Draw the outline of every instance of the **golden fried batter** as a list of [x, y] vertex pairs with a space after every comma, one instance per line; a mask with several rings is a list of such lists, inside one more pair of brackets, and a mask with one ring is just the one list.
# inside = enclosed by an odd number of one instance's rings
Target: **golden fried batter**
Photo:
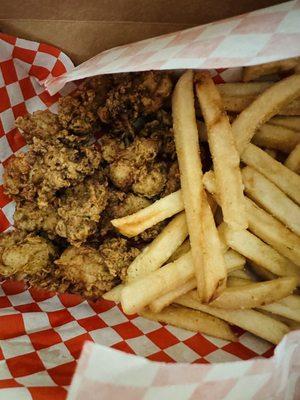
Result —
[[148, 198], [152, 198], [160, 194], [163, 190], [165, 186], [167, 179], [166, 168], [164, 163], [152, 163], [154, 164], [146, 165], [142, 166], [137, 172], [135, 176], [134, 182], [132, 185], [132, 191], [137, 194], [144, 196]]
[[151, 114], [156, 112], [162, 107], [166, 100], [170, 97], [172, 89], [172, 82], [168, 74], [160, 72], [148, 71], [150, 72], [119, 74], [113, 77], [114, 83], [113, 87], [109, 92], [104, 106], [99, 108], [98, 113], [101, 121], [112, 125], [113, 130], [124, 132], [134, 133], [136, 129], [135, 126], [139, 117]]
[[164, 164], [153, 161], [157, 155], [159, 150], [159, 143], [153, 139], [141, 138], [137, 137], [127, 148], [119, 153], [119, 155], [115, 161], [109, 165], [109, 177], [114, 185], [121, 190], [128, 191], [131, 189], [134, 193], [142, 195], [149, 198], [156, 196], [163, 190], [166, 182], [166, 173]]
[[[30, 284], [50, 290], [74, 292], [90, 298], [98, 297], [124, 279], [129, 265], [140, 252], [136, 247], [142, 248], [159, 234], [167, 222], [162, 222], [129, 240], [123, 238], [114, 229], [110, 221], [134, 213], [147, 206], [159, 196], [164, 196], [178, 189], [180, 184], [172, 126], [172, 117], [169, 110], [173, 82], [166, 72], [146, 72], [101, 76], [88, 79], [71, 95], [60, 98], [58, 115], [43, 110], [17, 119], [16, 126], [20, 129], [29, 145], [29, 151], [14, 158], [7, 165], [4, 176], [5, 191], [17, 202], [14, 218], [17, 230], [0, 238], [0, 276], [26, 280]], [[99, 138], [99, 147], [91, 144], [94, 132]], [[65, 249], [60, 257], [59, 252]]]
[[99, 140], [99, 142], [103, 159], [108, 163], [111, 163], [117, 159], [122, 151], [125, 149], [125, 144], [122, 140], [115, 137], [110, 136], [106, 134], [102, 136]]
[[27, 202], [17, 202], [16, 209], [14, 215], [14, 219], [15, 227], [26, 232], [30, 232], [43, 231], [47, 233], [49, 238], [51, 239], [55, 238], [56, 234], [56, 226], [59, 220], [59, 216], [57, 212], [57, 203], [55, 206], [50, 204], [46, 207], [39, 209], [35, 203], [26, 201]]
[[101, 212], [105, 209], [108, 197], [108, 191], [106, 183], [104, 181], [100, 182], [100, 176], [95, 176], [87, 179], [83, 182], [71, 188], [67, 189], [63, 195], [59, 200], [59, 206], [57, 212], [60, 218], [56, 226], [56, 233], [60, 236], [66, 238], [69, 242], [75, 246], [79, 246], [83, 242], [96, 231]]
[[132, 214], [150, 205], [152, 201], [150, 201], [144, 197], [136, 195], [132, 193], [128, 193], [130, 194], [125, 195], [125, 196], [122, 201], [119, 202], [114, 204], [110, 207], [111, 213], [111, 219], [117, 218], [121, 218], [128, 215]]
[[167, 175], [167, 179], [164, 191], [162, 195], [162, 197], [166, 196], [180, 189], [180, 175], [178, 163], [179, 162], [175, 161], [170, 165]]
[[4, 277], [13, 277], [19, 280], [25, 279], [30, 281], [32, 279], [45, 277], [49, 272], [56, 254], [55, 247], [47, 239], [31, 234], [27, 235], [25, 232], [13, 231], [11, 233], [0, 235], [0, 275]]
[[98, 250], [85, 246], [77, 247], [70, 247], [64, 251], [59, 259], [54, 262], [59, 268], [60, 276], [72, 285], [73, 292], [82, 294], [87, 297], [96, 298], [100, 296], [105, 292], [109, 290], [117, 284], [123, 276], [129, 265], [139, 252], [137, 249], [129, 248], [125, 239], [112, 239], [106, 241]]
[[54, 198], [57, 191], [82, 181], [87, 176], [92, 175], [99, 166], [101, 158], [99, 150], [93, 145], [87, 146], [83, 146], [79, 149], [71, 148], [67, 147], [60, 143], [48, 143], [34, 137], [33, 143], [30, 149], [26, 154], [22, 154], [12, 159], [6, 169], [4, 176], [4, 184], [6, 192], [14, 199], [18, 200], [22, 199], [36, 201], [39, 208], [46, 207]]
[[110, 81], [109, 76], [100, 76], [88, 79], [86, 79], [82, 86], [71, 95], [60, 98], [59, 102], [58, 119], [63, 128], [67, 129], [69, 131], [79, 134], [84, 134], [91, 133], [97, 125], [98, 116], [97, 113], [97, 109], [104, 104]]
[[28, 144], [33, 143], [33, 137], [40, 139], [44, 141], [51, 142], [59, 141], [67, 145], [72, 146], [76, 146], [86, 142], [92, 138], [89, 134], [81, 134], [76, 132], [74, 133], [67, 130], [62, 127], [59, 122], [58, 116], [48, 110], [39, 110], [25, 116], [17, 118], [15, 123], [22, 133]]
[[48, 110], [38, 110], [32, 114], [28, 114], [24, 116], [17, 118], [15, 122], [16, 127], [20, 129], [27, 143], [32, 143], [34, 137], [46, 140], [50, 139], [51, 140], [55, 138], [57, 134], [61, 129], [57, 116]]
[[34, 158], [28, 153], [21, 153], [10, 159], [5, 168], [3, 177], [4, 181], [5, 192], [9, 195], [15, 200], [23, 199], [28, 200], [32, 200], [35, 198], [37, 190], [35, 186], [30, 180], [30, 173], [32, 166], [34, 163]]

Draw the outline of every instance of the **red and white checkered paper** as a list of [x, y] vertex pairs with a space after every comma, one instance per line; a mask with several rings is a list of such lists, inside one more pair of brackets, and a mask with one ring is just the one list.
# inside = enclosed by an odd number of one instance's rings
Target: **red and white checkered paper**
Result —
[[[5, 281], [0, 287], [0, 389], [0, 399], [64, 400], [81, 351], [85, 341], [90, 341], [115, 349], [145, 357], [153, 361], [204, 364], [252, 359], [257, 356], [270, 357], [273, 353], [273, 347], [268, 343], [238, 329], [239, 342], [232, 343], [149, 321], [137, 316], [126, 316], [116, 304], [102, 300], [95, 303], [84, 301], [79, 296], [41, 292], [34, 289], [26, 290], [23, 284]], [[65, 82], [102, 73], [130, 70], [199, 67], [194, 62], [200, 53], [208, 59], [212, 53], [211, 40], [217, 45], [217, 41], [233, 35], [239, 42], [239, 51], [244, 54], [252, 41], [259, 42], [262, 36], [250, 32], [256, 31], [262, 20], [267, 30], [268, 40], [255, 44], [257, 51], [252, 54], [250, 63], [300, 55], [300, 42], [294, 42], [292, 38], [299, 38], [300, 26], [299, 22], [300, 1], [293, 1], [279, 6], [175, 34], [169, 35], [108, 51], [74, 69], [68, 57], [53, 47], [0, 34], [0, 232], [10, 229], [13, 219], [14, 205], [4, 193], [2, 183], [3, 168], [10, 157], [20, 151], [27, 151], [24, 140], [14, 125], [15, 118], [28, 112], [48, 108], [55, 111], [58, 98], [75, 87], [70, 82], [62, 88]], [[216, 366], [217, 379], [221, 381], [224, 374], [232, 391], [236, 385], [237, 378], [231, 380], [228, 371], [240, 370], [242, 364], [228, 363], [225, 368]], [[97, 398], [114, 398], [117, 389], [123, 394], [122, 386], [113, 389], [111, 384], [101, 388], [100, 394], [89, 381], [90, 393], [84, 392], [86, 398], [92, 398], [93, 392], [97, 393]], [[234, 68], [213, 70], [216, 82], [239, 79], [240, 69]], [[277, 44], [276, 53], [268, 57], [262, 50], [269, 40], [274, 42], [274, 36]], [[98, 354], [98, 349], [90, 344], [76, 376], [80, 378], [87, 354]], [[119, 352], [114, 362], [117, 382], [124, 374], [123, 365], [118, 369]], [[101, 371], [101, 365], [108, 365], [105, 351], [98, 360], [94, 370]], [[168, 383], [163, 388], [156, 385], [155, 393], [162, 398], [169, 397], [170, 392], [164, 395]], [[169, 46], [174, 39], [182, 51], [182, 57]], [[215, 396], [219, 386], [209, 385], [209, 396]], [[214, 65], [203, 62], [202, 67], [218, 67], [222, 65], [219, 58]], [[55, 95], [51, 97], [41, 84], [46, 82]], [[242, 65], [243, 59], [232, 58], [232, 66]], [[177, 398], [190, 398], [177, 387]], [[153, 60], [156, 54], [171, 63]], [[284, 362], [289, 364], [291, 353], [287, 353]], [[83, 398], [74, 389], [73, 398]], [[247, 22], [244, 33], [241, 24], [242, 19]], [[127, 398], [139, 398], [138, 394], [128, 394]], [[200, 31], [206, 33], [200, 41], [198, 37]], [[277, 41], [275, 31], [284, 39]], [[214, 367], [202, 366], [213, 372]], [[198, 377], [196, 368], [191, 376]], [[159, 364], [160, 371], [168, 367]], [[241, 398], [238, 391], [233, 398]], [[251, 399], [265, 398], [252, 395]], [[79, 388], [77, 378], [73, 384]], [[130, 358], [127, 365], [137, 358]], [[181, 377], [183, 367], [179, 365]], [[187, 370], [194, 370], [192, 365]], [[229, 61], [223, 65], [230, 66]], [[255, 55], [261, 57], [255, 60]], [[171, 65], [172, 60], [177, 62]]]
[[[300, 387], [300, 345], [300, 331], [291, 333], [285, 337], [276, 349], [274, 357], [267, 359], [241, 361], [210, 365], [175, 364], [153, 363], [144, 358], [133, 356], [99, 345], [89, 343], [85, 345], [70, 391], [68, 400], [77, 400], [85, 399], [94, 400], [107, 400], [120, 398], [124, 400], [153, 400], [162, 399], [185, 400], [238, 400], [299, 399]], [[100, 364], [99, 360], [106, 360]]]
[[300, 0], [295, 0], [252, 12], [224, 20], [165, 35], [118, 47], [101, 53], [70, 71], [55, 79], [48, 78], [45, 83], [50, 93], [55, 93], [68, 82], [94, 75], [110, 73], [150, 70], [166, 70], [192, 68], [197, 69], [213, 69], [238, 67], [263, 63], [291, 57], [300, 56]]

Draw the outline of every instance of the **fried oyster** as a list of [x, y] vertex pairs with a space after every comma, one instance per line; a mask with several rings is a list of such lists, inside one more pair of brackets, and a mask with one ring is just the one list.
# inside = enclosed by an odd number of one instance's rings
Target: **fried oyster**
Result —
[[[57, 255], [56, 249], [50, 241], [46, 239], [33, 234], [28, 234], [16, 230], [0, 236], [0, 275], [3, 277], [13, 278], [19, 280], [25, 279], [28, 282], [37, 284], [39, 286], [44, 279], [52, 273], [53, 262]], [[52, 285], [50, 289], [54, 289]]]
[[[172, 117], [168, 110], [173, 84], [169, 74], [156, 72], [144, 72], [95, 77], [88, 79], [73, 93], [59, 100], [58, 115], [48, 111], [37, 111], [32, 114], [17, 119], [16, 125], [24, 136], [29, 146], [28, 153], [18, 155], [10, 160], [5, 169], [4, 178], [5, 191], [17, 202], [14, 218], [16, 231], [0, 238], [0, 276], [26, 280], [30, 284], [52, 290], [73, 292], [91, 298], [96, 298], [123, 280], [129, 265], [147, 243], [158, 235], [166, 222], [162, 222], [128, 241], [115, 231], [111, 223], [112, 219], [126, 216], [148, 206], [156, 199], [179, 189], [179, 177], [172, 126]], [[94, 145], [94, 133], [100, 140]]]
[[6, 193], [16, 200], [27, 200], [36, 201], [39, 208], [45, 207], [54, 200], [57, 192], [62, 189], [83, 181], [85, 177], [93, 174], [99, 166], [101, 159], [101, 155], [94, 145], [83, 146], [79, 149], [66, 146], [59, 142], [50, 143], [34, 137], [29, 151], [25, 154], [20, 154], [11, 160], [4, 174], [4, 182]]
[[129, 246], [128, 241], [122, 238], [108, 239], [97, 249], [86, 246], [82, 246], [78, 248], [72, 246], [66, 249], [55, 263], [59, 268], [61, 280], [70, 285], [70, 290], [75, 293], [79, 293], [90, 298], [97, 298], [120, 282], [125, 276], [128, 267], [133, 260], [139, 253], [138, 249]]

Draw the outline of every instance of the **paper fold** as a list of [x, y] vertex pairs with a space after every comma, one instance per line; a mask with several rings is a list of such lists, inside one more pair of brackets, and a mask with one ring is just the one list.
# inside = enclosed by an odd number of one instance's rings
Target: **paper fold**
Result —
[[238, 16], [189, 29], [130, 44], [105, 51], [80, 65], [71, 71], [55, 79], [49, 79], [44, 83], [50, 94], [54, 94], [64, 86], [66, 82], [100, 74], [140, 71], [147, 70], [168, 70], [188, 68], [202, 69], [238, 67], [258, 64], [300, 55], [300, 0], [294, 0], [282, 4], [248, 13]]

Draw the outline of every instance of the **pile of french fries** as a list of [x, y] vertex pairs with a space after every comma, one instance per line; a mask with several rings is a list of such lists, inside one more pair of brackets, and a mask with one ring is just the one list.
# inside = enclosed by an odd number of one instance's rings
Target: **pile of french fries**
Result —
[[[132, 215], [111, 221], [117, 230], [128, 237], [135, 236], [161, 221], [173, 218], [151, 244], [144, 249], [128, 268], [126, 283], [118, 286], [104, 296], [107, 300], [120, 301], [124, 312], [128, 314], [137, 313], [147, 318], [231, 341], [237, 340], [230, 325], [236, 325], [276, 345], [288, 331], [300, 327], [300, 297], [297, 291], [300, 284], [300, 88], [299, 59], [292, 59], [244, 69], [244, 82], [215, 85], [208, 72], [187, 71], [180, 77], [173, 93], [172, 106], [174, 134], [181, 179], [181, 190], [160, 199], [148, 207]], [[214, 168], [205, 174], [202, 170], [199, 141], [208, 142]], [[281, 80], [266, 81], [264, 76], [294, 69], [294, 73]], [[195, 110], [196, 99], [199, 104], [203, 121], [199, 120]]]

